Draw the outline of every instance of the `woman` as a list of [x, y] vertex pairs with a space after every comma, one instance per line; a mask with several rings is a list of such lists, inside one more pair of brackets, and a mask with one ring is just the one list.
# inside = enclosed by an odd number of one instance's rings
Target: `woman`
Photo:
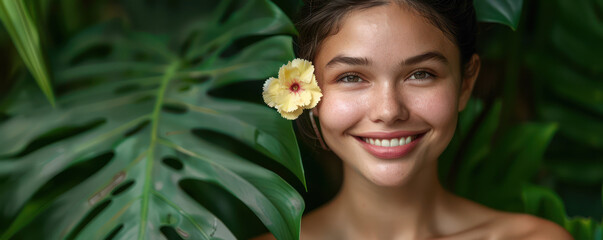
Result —
[[[452, 139], [456, 127], [458, 114], [465, 106], [469, 98], [480, 68], [480, 59], [475, 53], [475, 34], [476, 22], [472, 1], [363, 0], [341, 1], [307, 2], [306, 12], [298, 26], [300, 37], [298, 42], [300, 57], [313, 61], [317, 80], [323, 95], [317, 107], [311, 110], [320, 122], [322, 136], [327, 146], [343, 161], [343, 183], [335, 198], [323, 206], [304, 216], [301, 226], [301, 239], [571, 239], [570, 235], [562, 228], [551, 222], [527, 215], [500, 212], [456, 196], [443, 189], [437, 178], [437, 160]], [[261, 239], [273, 239], [269, 234]]]

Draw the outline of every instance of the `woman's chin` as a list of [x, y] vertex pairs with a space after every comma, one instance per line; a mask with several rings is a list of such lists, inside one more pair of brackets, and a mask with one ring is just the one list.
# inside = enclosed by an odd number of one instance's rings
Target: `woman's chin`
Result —
[[363, 175], [371, 182], [375, 185], [381, 187], [400, 187], [405, 185], [409, 180], [412, 176], [411, 172], [414, 166], [414, 162], [389, 162], [391, 163], [378, 164], [370, 168], [365, 170]]

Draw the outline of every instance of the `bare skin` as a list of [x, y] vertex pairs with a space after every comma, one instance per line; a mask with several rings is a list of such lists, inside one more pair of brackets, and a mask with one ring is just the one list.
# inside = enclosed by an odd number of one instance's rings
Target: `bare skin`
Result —
[[[379, 200], [358, 190], [357, 186], [344, 185], [339, 194], [330, 202], [306, 215], [302, 219], [300, 240], [348, 240], [393, 239], [457, 240], [478, 239], [505, 240], [526, 239], [533, 240], [562, 240], [573, 239], [566, 230], [556, 224], [549, 221], [525, 214], [508, 213], [495, 210], [456, 196], [441, 188], [436, 181], [438, 187], [431, 189], [436, 191], [423, 191], [423, 196], [436, 196], [433, 201], [420, 201], [404, 208], [408, 212], [398, 212], [387, 205], [402, 205], [394, 202], [396, 198], [390, 199], [379, 197]], [[261, 240], [276, 239], [269, 233], [255, 239]]]
[[[425, 239], [458, 240], [475, 239], [536, 239], [563, 240], [572, 238], [563, 228], [551, 222], [528, 215], [501, 212], [453, 195], [442, 188], [437, 175], [437, 160], [453, 136], [459, 111], [463, 110], [470, 96], [479, 71], [479, 57], [475, 54], [462, 75], [458, 47], [441, 31], [412, 10], [392, 3], [388, 5], [350, 12], [343, 20], [338, 33], [325, 39], [314, 60], [316, 77], [323, 92], [323, 98], [313, 113], [319, 117], [323, 137], [327, 144], [343, 161], [343, 185], [334, 199], [303, 217], [301, 225], [301, 240], [318, 240]], [[362, 137], [376, 132], [390, 134], [398, 131], [425, 132], [410, 152], [392, 157], [372, 153], [363, 146]], [[420, 61], [411, 61], [426, 53], [437, 53], [438, 57], [425, 58]], [[275, 239], [271, 234], [265, 234], [256, 239]], [[333, 61], [342, 56], [355, 61]]]
[[[455, 240], [478, 239], [547, 239], [556, 240], [573, 239], [565, 230], [554, 223], [525, 214], [508, 213], [494, 210], [451, 194], [440, 187], [435, 188], [433, 193], [423, 193], [426, 195], [437, 196], [433, 202], [426, 201], [406, 208], [407, 212], [396, 212], [386, 206], [388, 200], [378, 201], [384, 204], [361, 204], [360, 201], [372, 198], [366, 195], [359, 197], [359, 193], [347, 192], [345, 185], [341, 193], [329, 203], [305, 216], [302, 220], [301, 239], [342, 239], [412, 239]], [[262, 239], [271, 239], [269, 235]]]

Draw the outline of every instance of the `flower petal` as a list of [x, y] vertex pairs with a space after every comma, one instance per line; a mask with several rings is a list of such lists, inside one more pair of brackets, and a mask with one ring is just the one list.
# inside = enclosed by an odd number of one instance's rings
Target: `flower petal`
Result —
[[[282, 116], [291, 120], [295, 119], [302, 113], [304, 108], [309, 109], [315, 107], [321, 99], [322, 94], [314, 75], [314, 68], [311, 62], [303, 59], [294, 59], [281, 67], [278, 74], [278, 78], [270, 78], [264, 83], [263, 90], [263, 96], [265, 103], [272, 107], [275, 107]], [[290, 90], [294, 83], [299, 85], [296, 91]]]
[[262, 93], [264, 101], [268, 106], [273, 107], [277, 104], [276, 103], [274, 100], [274, 95], [275, 97], [274, 90], [273, 91], [275, 85], [276, 87], [276, 84], [274, 84], [276, 79], [272, 77], [270, 77], [270, 78], [266, 80], [263, 86], [263, 93]]
[[296, 101], [295, 97], [294, 95], [289, 93], [289, 91], [279, 91], [279, 92], [275, 97], [275, 101], [277, 104], [275, 107], [280, 111], [291, 112], [300, 107], [295, 103]]
[[293, 81], [294, 79], [299, 77], [298, 69], [295, 68], [291, 66], [291, 62], [288, 63], [288, 64], [281, 67], [281, 69], [279, 69], [279, 79], [281, 79], [283, 81]]
[[283, 117], [289, 120], [294, 120], [300, 116], [303, 112], [303, 108], [299, 108], [291, 112], [278, 111], [281, 115]]
[[312, 94], [311, 92], [304, 89], [297, 94], [296, 104], [301, 107], [304, 107], [311, 103], [312, 98]]
[[311, 62], [304, 60], [302, 60], [296, 64], [298, 65], [297, 69], [299, 70], [299, 80], [302, 82], [307, 83], [311, 83], [313, 76], [314, 72], [314, 68]]
[[286, 66], [291, 63], [290, 62], [287, 64], [282, 65], [279, 69], [278, 78], [279, 79], [284, 79], [286, 78], [285, 74], [286, 75], [287, 68]]
[[309, 104], [304, 108], [309, 109], [311, 109], [315, 107], [317, 107], [316, 106], [320, 100], [322, 96], [322, 93], [314, 91], [312, 93], [312, 98], [310, 104]]

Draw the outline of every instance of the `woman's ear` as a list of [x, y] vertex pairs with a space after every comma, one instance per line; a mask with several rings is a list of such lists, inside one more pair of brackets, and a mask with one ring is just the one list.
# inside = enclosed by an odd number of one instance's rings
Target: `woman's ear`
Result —
[[464, 71], [463, 78], [461, 84], [458, 109], [459, 112], [465, 108], [467, 103], [471, 96], [472, 91], [480, 70], [481, 64], [480, 58], [477, 54], [473, 54], [471, 58], [463, 70]]

